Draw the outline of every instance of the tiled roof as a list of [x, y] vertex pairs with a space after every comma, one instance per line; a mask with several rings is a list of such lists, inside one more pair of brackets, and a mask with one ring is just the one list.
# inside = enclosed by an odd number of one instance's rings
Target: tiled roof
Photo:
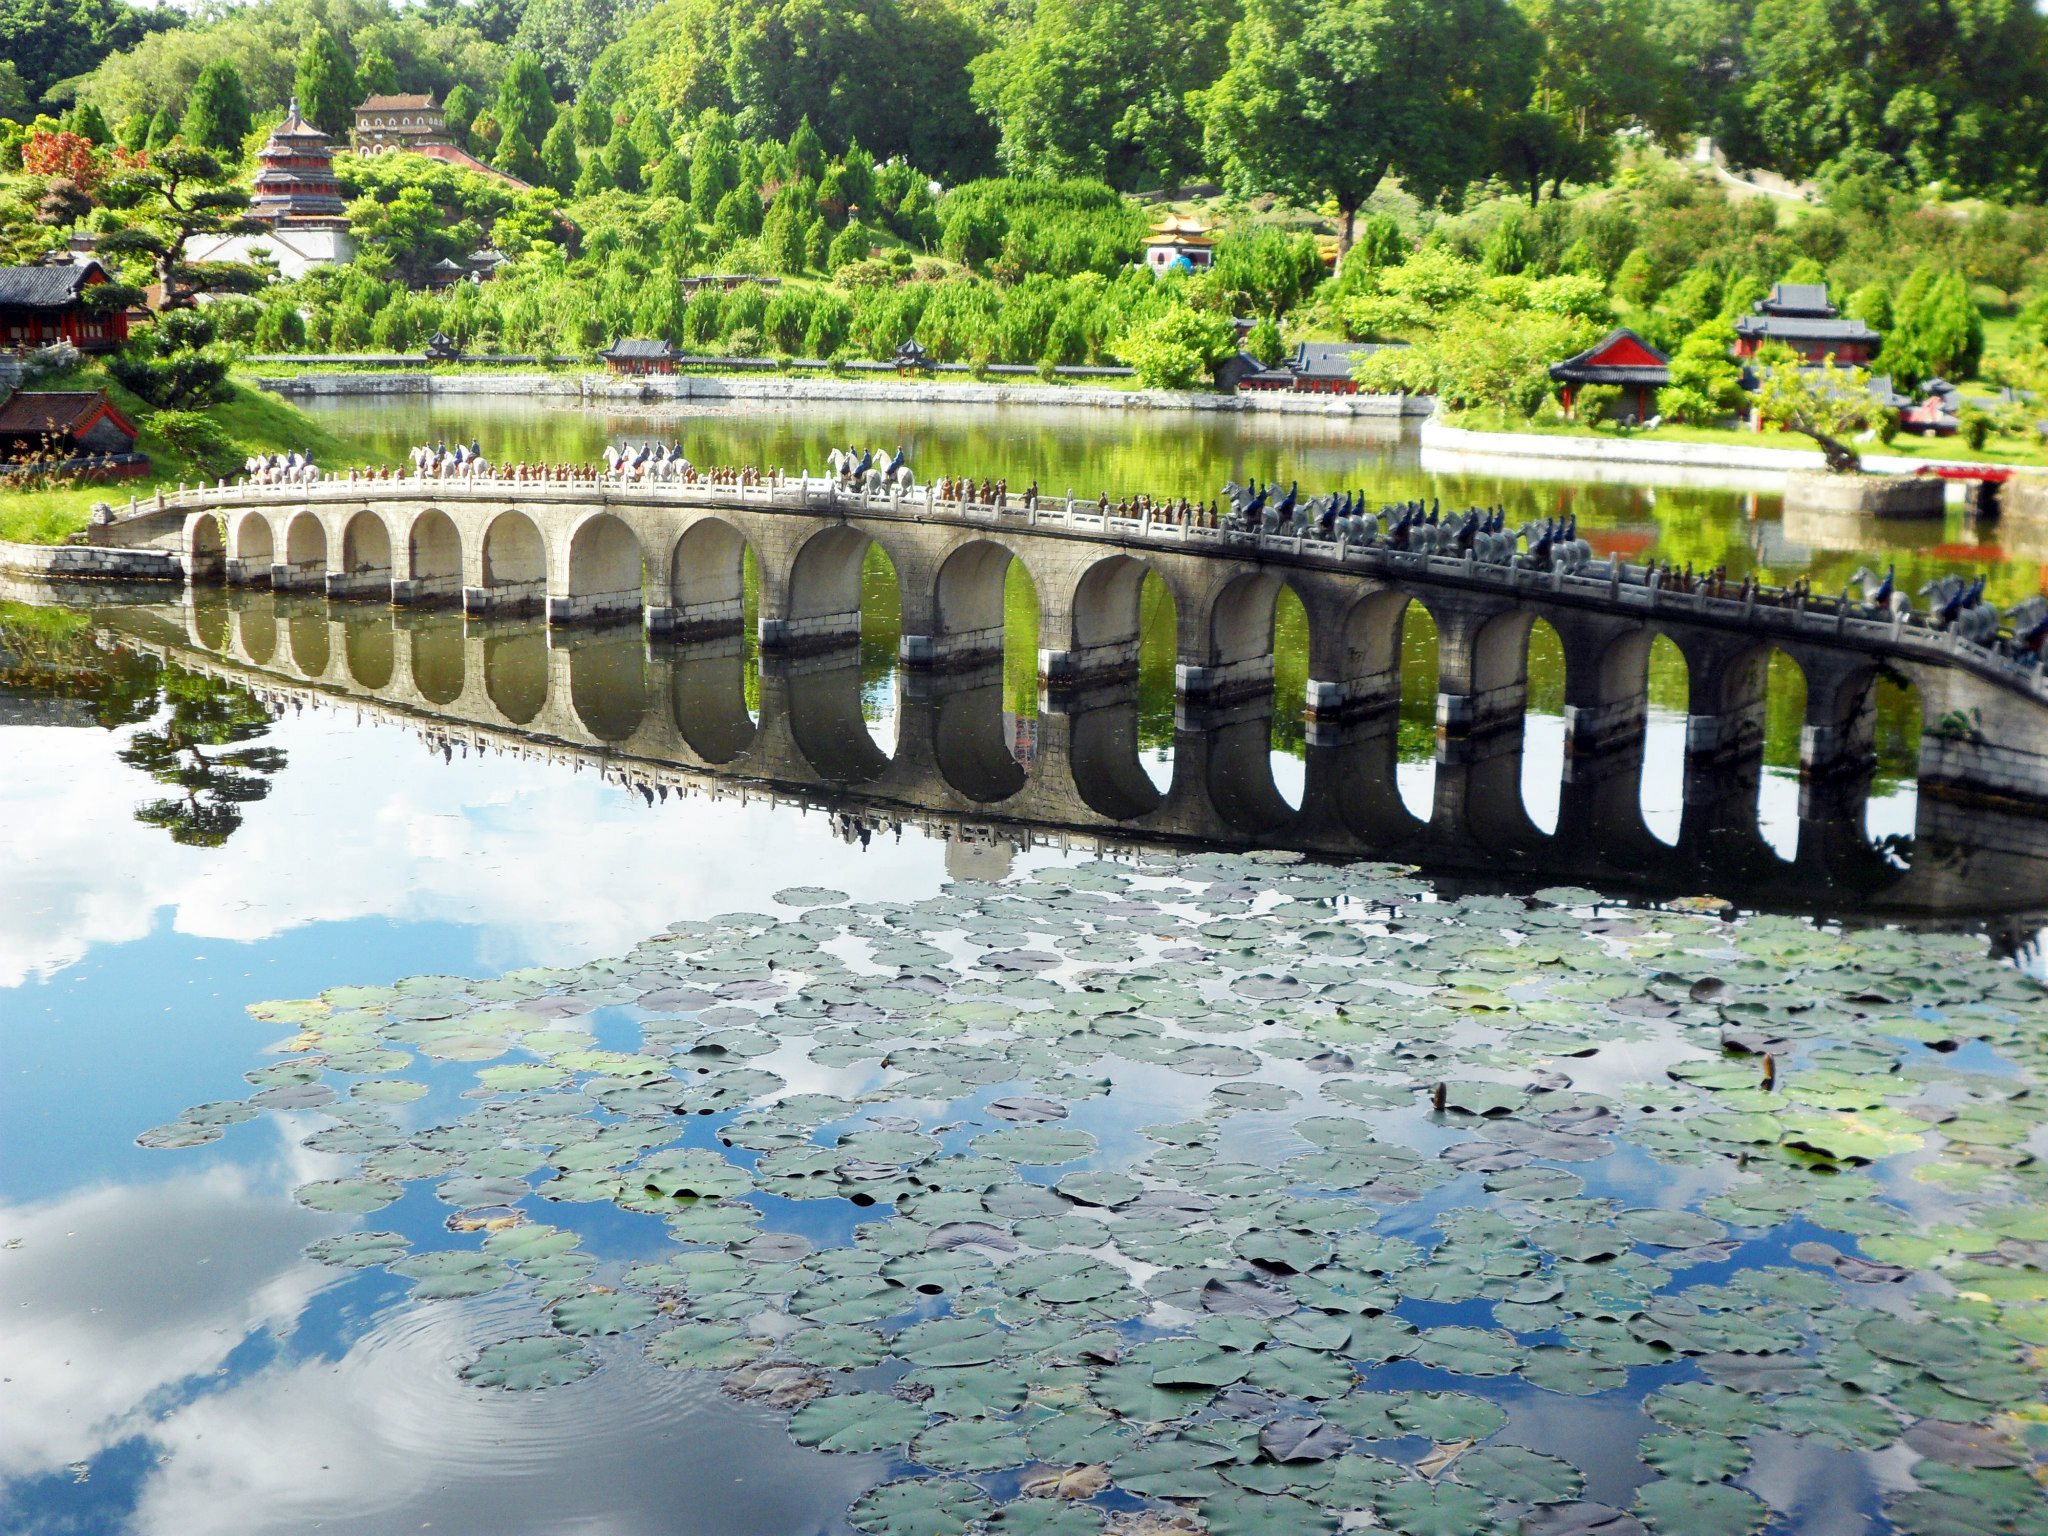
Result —
[[17, 391], [0, 405], [0, 435], [68, 434], [81, 429], [103, 410], [112, 410], [100, 391], [37, 392]]
[[104, 271], [95, 261], [41, 266], [0, 268], [0, 306], [19, 308], [64, 308], [76, 303], [89, 278], [96, 274], [104, 276]]
[[672, 344], [665, 339], [620, 338], [603, 355], [609, 358], [624, 359], [651, 358], [666, 358], [676, 355]]
[[1799, 284], [1781, 282], [1774, 285], [1769, 296], [1755, 305], [1756, 312], [1811, 316], [1818, 318], [1832, 317], [1835, 311], [1829, 299], [1829, 292], [1827, 283]]
[[[1632, 386], [1662, 386], [1669, 383], [1668, 357], [1629, 329], [1624, 327], [1613, 330], [1592, 346], [1549, 367], [1548, 372], [1553, 379], [1568, 383], [1608, 383]], [[1656, 361], [1648, 363], [1605, 363], [1594, 361], [1618, 343], [1627, 341]]]
[[435, 104], [431, 94], [393, 94], [389, 95], [377, 95], [366, 98], [355, 110], [359, 112], [386, 110], [432, 110]]
[[1836, 341], [1861, 341], [1875, 343], [1882, 338], [1862, 319], [1812, 317], [1777, 315], [1750, 315], [1740, 317], [1734, 322], [1737, 335], [1748, 338]]
[[1291, 366], [1296, 376], [1308, 378], [1350, 379], [1352, 363], [1378, 349], [1373, 344], [1305, 341], [1298, 344]]

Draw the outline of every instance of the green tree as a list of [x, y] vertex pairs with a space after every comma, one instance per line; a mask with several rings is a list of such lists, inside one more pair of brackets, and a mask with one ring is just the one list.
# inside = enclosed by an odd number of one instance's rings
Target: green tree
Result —
[[14, 63], [29, 105], [37, 104], [57, 83], [87, 74], [108, 55], [129, 47], [151, 32], [177, 26], [185, 19], [175, 8], [137, 7], [115, 0], [0, 0], [0, 58]]
[[807, 270], [824, 270], [828, 265], [831, 237], [831, 232], [822, 216], [813, 215], [804, 232], [804, 265]]
[[801, 178], [816, 180], [822, 177], [826, 163], [826, 150], [807, 113], [801, 119], [787, 142], [796, 175]]
[[1860, 369], [1841, 369], [1829, 360], [1816, 376], [1789, 348], [1768, 343], [1754, 359], [1758, 375], [1756, 409], [1763, 422], [1812, 438], [1821, 447], [1831, 473], [1848, 474], [1861, 471], [1860, 455], [1842, 439], [1874, 425], [1882, 410], [1868, 393], [1868, 376]]
[[528, 52], [515, 55], [500, 85], [494, 105], [494, 114], [507, 137], [516, 131], [529, 147], [541, 143], [554, 122], [556, 112], [545, 71], [539, 60]]
[[1744, 403], [1740, 372], [1732, 357], [1735, 335], [1733, 325], [1717, 320], [1703, 324], [1688, 335], [1671, 358], [1669, 366], [1671, 384], [1658, 393], [1658, 410], [1662, 415], [1694, 425], [1712, 424], [1738, 412]]
[[399, 87], [397, 70], [388, 55], [372, 46], [363, 52], [358, 63], [357, 74], [358, 89], [363, 97], [395, 94]]
[[251, 107], [239, 73], [226, 58], [211, 61], [201, 73], [188, 102], [181, 129], [184, 138], [192, 147], [239, 157], [243, 141], [254, 127]]
[[1885, 341], [1879, 363], [1904, 382], [1917, 382], [1936, 376], [1963, 378], [1975, 373], [1984, 347], [1983, 322], [1961, 273], [1925, 263], [1916, 268], [1901, 287], [1893, 306], [1892, 328]]
[[615, 129], [604, 153], [609, 180], [614, 187], [623, 192], [637, 192], [643, 189], [643, 163], [640, 150], [628, 129], [622, 126]]
[[1148, 388], [1188, 390], [1208, 381], [1216, 367], [1235, 350], [1235, 330], [1227, 316], [1173, 303], [1128, 330], [1114, 345], [1115, 355], [1134, 369], [1140, 384]]
[[146, 147], [153, 152], [171, 144], [179, 131], [177, 121], [166, 107], [155, 113], [150, 123], [146, 139]]
[[1795, 177], [1869, 175], [1901, 186], [1939, 182], [1952, 193], [2013, 193], [2037, 187], [2039, 169], [2048, 156], [2048, 114], [2013, 107], [2048, 100], [2048, 20], [2028, 4], [1952, 5], [1939, 0], [1759, 0], [1743, 35], [1738, 104], [1727, 130], [1729, 156]]
[[352, 61], [332, 33], [322, 26], [315, 28], [299, 55], [295, 77], [295, 94], [303, 117], [330, 136], [342, 134], [352, 121], [354, 107], [361, 98]]
[[540, 182], [543, 173], [538, 153], [522, 131], [515, 127], [508, 127], [501, 136], [491, 163], [495, 168], [529, 183]]
[[1546, 183], [1554, 189], [1564, 181], [1592, 181], [1606, 175], [1617, 133], [1631, 128], [1669, 142], [1692, 121], [1682, 81], [1667, 49], [1655, 38], [1653, 0], [1515, 0], [1540, 42], [1534, 89], [1525, 107], [1500, 125], [1501, 167], [1536, 206]]
[[1276, 366], [1285, 354], [1284, 340], [1278, 322], [1270, 316], [1263, 316], [1255, 322], [1244, 341], [1244, 350], [1268, 367]]
[[1509, 208], [1486, 241], [1483, 259], [1486, 270], [1492, 275], [1510, 275], [1520, 273], [1530, 262], [1529, 231], [1519, 209]]
[[1170, 185], [1201, 169], [1202, 127], [1189, 107], [1188, 94], [1216, 80], [1227, 64], [1226, 46], [1237, 5], [1228, 0], [1039, 0], [1028, 24], [972, 62], [974, 100], [1000, 127], [999, 159], [1010, 174], [1045, 179], [1089, 176], [1128, 190], [1145, 184]]
[[458, 146], [469, 144], [471, 127], [483, 105], [481, 97], [467, 83], [455, 85], [442, 103], [445, 123]]
[[1501, 0], [1250, 0], [1230, 37], [1228, 69], [1201, 98], [1207, 151], [1235, 190], [1334, 200], [1341, 220], [1340, 249], [1349, 250], [1358, 211], [1387, 174], [1398, 174], [1408, 191], [1428, 202], [1457, 191], [1488, 168], [1493, 123], [1528, 97], [1537, 41], [1522, 17]]
[[[262, 232], [267, 226], [249, 216], [250, 193], [210, 152], [173, 145], [153, 152], [146, 166], [124, 170], [101, 189], [101, 199], [113, 213], [117, 227], [101, 237], [98, 248], [104, 255], [132, 257], [147, 262], [162, 293], [162, 310], [191, 308], [199, 291], [252, 291], [262, 285], [262, 273], [241, 263], [192, 263], [185, 254], [189, 242], [198, 237]], [[116, 285], [102, 285], [100, 291], [113, 290]]]
[[691, 199], [693, 211], [700, 223], [713, 223], [723, 199], [740, 184], [737, 140], [731, 122], [723, 113], [709, 112], [701, 119], [691, 157]]
[[82, 102], [71, 110], [62, 120], [65, 129], [89, 140], [96, 145], [104, 146], [114, 142], [114, 135], [104, 115], [96, 105], [90, 102]]
[[565, 113], [551, 126], [540, 147], [540, 181], [566, 196], [573, 190], [581, 167], [570, 119]]

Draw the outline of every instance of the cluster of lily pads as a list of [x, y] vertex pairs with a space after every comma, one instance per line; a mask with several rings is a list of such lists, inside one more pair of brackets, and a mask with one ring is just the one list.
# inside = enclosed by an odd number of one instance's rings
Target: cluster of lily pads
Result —
[[[1784, 1438], [1859, 1452], [1904, 1448], [1882, 1485], [1881, 1519], [1898, 1532], [1969, 1536], [2044, 1530], [2048, 1465], [2048, 1184], [2039, 1165], [2048, 1028], [2043, 989], [1968, 936], [1832, 930], [1800, 920], [1616, 907], [1581, 889], [1444, 899], [1403, 869], [1216, 854], [1091, 863], [994, 884], [956, 882], [926, 902], [850, 904], [830, 890], [784, 890], [776, 911], [678, 923], [616, 959], [479, 980], [435, 975], [250, 1009], [294, 1029], [245, 1100], [203, 1105], [141, 1137], [145, 1146], [192, 1146], [265, 1109], [326, 1117], [305, 1144], [360, 1166], [297, 1191], [310, 1208], [365, 1215], [431, 1186], [455, 1245], [423, 1251], [397, 1232], [351, 1229], [312, 1246], [328, 1264], [388, 1267], [426, 1301], [523, 1286], [535, 1306], [531, 1331], [484, 1348], [461, 1372], [480, 1389], [536, 1390], [579, 1381], [632, 1339], [663, 1367], [720, 1374], [725, 1392], [786, 1414], [795, 1442], [827, 1452], [893, 1453], [896, 1474], [858, 1500], [850, 1521], [875, 1536], [1103, 1532], [1322, 1533], [1373, 1525], [1416, 1536], [1754, 1533], [1787, 1519], [1742, 1483], [1759, 1448]], [[608, 1261], [545, 1211], [605, 1201], [668, 1227], [661, 1257]], [[1558, 1399], [1586, 1399], [1586, 1426], [1628, 1425], [1641, 1476], [1589, 1492], [1590, 1446], [1556, 1439]], [[423, 1124], [439, 1063], [480, 1064], [445, 1119]], [[839, 1202], [844, 1222], [796, 1220], [807, 1201]]]

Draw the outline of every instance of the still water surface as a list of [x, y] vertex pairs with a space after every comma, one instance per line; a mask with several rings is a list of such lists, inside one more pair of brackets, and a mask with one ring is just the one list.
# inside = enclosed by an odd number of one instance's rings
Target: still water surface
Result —
[[[1007, 1356], [1034, 1407], [967, 1379], [1009, 1422], [1033, 1427], [981, 1457], [958, 1434], [827, 1455], [792, 1443], [787, 1409], [661, 1362], [642, 1347], [665, 1318], [584, 1350], [602, 1368], [568, 1385], [508, 1393], [463, 1380], [463, 1370], [512, 1338], [547, 1334], [549, 1304], [586, 1282], [533, 1266], [476, 1295], [424, 1300], [384, 1263], [338, 1268], [307, 1245], [373, 1228], [417, 1254], [473, 1252], [516, 1191], [450, 1191], [448, 1177], [523, 1180], [539, 1160], [513, 1151], [518, 1116], [547, 1116], [551, 1140], [642, 1122], [622, 1098], [613, 1053], [777, 1089], [672, 1123], [687, 1146], [757, 1171], [770, 1150], [865, 1132], [871, 1161], [912, 1156], [884, 1138], [927, 1135], [947, 1158], [1012, 1121], [988, 1113], [996, 1097], [1040, 1095], [1092, 1151], [990, 1186], [1031, 1248], [1108, 1256], [1143, 1288], [1179, 1264], [1238, 1273], [1231, 1250], [1027, 1223], [1100, 1217], [1133, 1228], [1120, 1191], [1072, 1185], [1085, 1197], [1052, 1219], [1035, 1202], [1073, 1169], [1200, 1189], [1199, 1164], [1276, 1168], [1364, 1109], [1368, 1125], [1429, 1168], [1473, 1126], [1514, 1126], [1430, 1112], [1432, 1081], [1523, 1084], [1548, 1071], [1566, 1118], [1631, 1117], [1675, 1091], [1665, 1068], [1713, 1059], [1722, 971], [1832, 1084], [1878, 1069], [1840, 1047], [1939, 1034], [1944, 967], [1988, 1037], [1904, 1050], [1953, 1105], [2031, 1073], [2042, 1006], [1974, 938], [1880, 934], [1846, 950], [1804, 923], [1716, 931], [1708, 918], [1626, 917], [1611, 938], [1588, 892], [1540, 903], [1439, 895], [1392, 873], [1098, 860], [1092, 844], [934, 836], [887, 813], [697, 794], [656, 799], [606, 777], [588, 755], [457, 750], [430, 719], [307, 700], [283, 664], [299, 634], [374, 651], [381, 614], [293, 622], [269, 673], [233, 660], [225, 640], [146, 655], [150, 621], [14, 605], [0, 611], [0, 1529], [143, 1532], [362, 1530], [804, 1533], [849, 1529], [847, 1512], [875, 1484], [938, 1469], [979, 1480], [975, 1498], [1011, 1499], [1025, 1461], [1118, 1466], [1121, 1441], [1067, 1444], [1085, 1379], [1101, 1364]], [[1944, 1281], [1921, 1275], [1875, 1292], [1793, 1247], [1990, 1222], [2031, 1240], [2038, 1186], [2016, 1191], [1994, 1158], [1970, 1182], [1916, 1177], [1919, 1141], [1833, 1184], [1867, 1186], [1853, 1219], [1812, 1206], [1814, 1175], [1774, 1167], [1772, 1216], [1713, 1141], [1656, 1142], [1647, 1128], [1599, 1161], [1530, 1130], [1537, 1166], [1566, 1170], [1554, 1184], [1289, 1164], [1295, 1186], [1365, 1190], [1385, 1204], [1377, 1234], [1440, 1249], [1446, 1264], [1402, 1274], [1400, 1314], [1442, 1348], [1365, 1370], [1369, 1393], [1459, 1390], [1507, 1408], [1506, 1429], [1454, 1416], [1423, 1434], [1371, 1416], [1396, 1410], [1315, 1386], [1325, 1346], [1300, 1333], [1289, 1361], [1204, 1410], [1215, 1425], [1321, 1412], [1361, 1437], [1348, 1455], [1365, 1491], [1336, 1503], [1420, 1530], [1402, 1468], [1461, 1438], [1528, 1447], [1575, 1469], [1574, 1494], [1624, 1508], [1661, 1479], [1637, 1452], [1666, 1427], [1699, 1427], [1644, 1397], [1704, 1379], [1694, 1355], [1636, 1355], [1586, 1306], [1454, 1278], [1470, 1248], [1541, 1255], [1572, 1288], [1617, 1212], [1713, 1208], [1732, 1244], [1691, 1231], [1611, 1264], [1640, 1307], [1651, 1289], [1692, 1287], [1687, 1305], [1756, 1311], [1768, 1340], [1825, 1364], [1804, 1418], [1777, 1408], [1715, 1421], [1747, 1454], [1723, 1483], [1777, 1533], [1941, 1529], [1917, 1505], [1897, 1427], [1933, 1411], [1925, 1394], [1894, 1423], [1835, 1422], [1841, 1319], [1921, 1298], [1960, 1328]], [[1399, 442], [1317, 422], [722, 414], [663, 425], [700, 463], [763, 460], [795, 468], [842, 441], [906, 442], [924, 472], [1208, 495], [1223, 477], [1382, 485], [1386, 495], [1578, 512], [1596, 544], [1822, 584], [1874, 554], [1789, 543], [1768, 499], [1714, 492], [1441, 481]], [[610, 1294], [650, 1298], [704, 1327], [708, 1282], [666, 1291], [633, 1265], [705, 1253], [690, 1222], [723, 1217], [515, 1195], [528, 1223], [572, 1231]], [[533, 408], [334, 407], [332, 424], [388, 444], [479, 437], [498, 459], [592, 457], [609, 435], [645, 435], [645, 421]], [[825, 1253], [963, 1217], [927, 1193], [860, 1205], [757, 1175], [716, 1203]], [[1330, 1482], [1237, 1442], [1185, 1474], [1218, 1530], [1327, 1529]], [[921, 974], [973, 1020], [964, 1034], [900, 1026], [935, 1052], [912, 1088], [865, 1047], [872, 1006], [831, 989]], [[1157, 973], [1153, 1026], [1107, 1031], [1107, 1056], [1055, 1030], [1004, 1035], [988, 1003], [1089, 1016], [1085, 988]], [[1640, 788], [1645, 821], [1676, 840], [1684, 711], [1682, 667], [1652, 679], [1656, 707]], [[890, 659], [894, 594], [871, 571], [857, 712], [889, 752], [910, 707]], [[1561, 679], [1539, 649], [1520, 779], [1532, 820], [1554, 822], [1562, 775]], [[1137, 709], [1139, 762], [1163, 788], [1176, 753], [1168, 614], [1150, 614]], [[1411, 627], [1398, 787], [1426, 814], [1436, 770], [1429, 637]], [[1387, 991], [1323, 996], [1357, 957], [1317, 925], [1355, 925], [1375, 965], [1405, 926], [1456, 957]], [[1886, 702], [1889, 755], [1866, 812], [1866, 836], [1909, 836], [1917, 825], [1904, 697]], [[1773, 687], [1765, 839], [1788, 859], [1799, 840], [1791, 689]], [[1562, 1498], [1552, 1464], [1495, 1458], [1462, 1528], [1513, 1530], [1524, 1506], [1497, 1490]], [[1643, 975], [1618, 1013], [1516, 968], [1620, 965]], [[403, 1196], [362, 1215], [317, 1208], [404, 1139]], [[999, 701], [1013, 742], [1035, 705], [1026, 601], [1013, 606], [1011, 667]], [[1152, 1501], [1122, 1485], [1074, 1510], [1013, 1511], [1049, 1530], [1096, 1530]], [[1087, 1302], [1002, 1301], [1006, 1323], [1057, 1322], [1074, 1337], [1128, 1314]], [[490, 1046], [434, 1032], [508, 1004], [560, 1025]], [[1311, 748], [1277, 707], [1266, 760], [1278, 791], [1298, 804]], [[888, 1313], [852, 1310], [888, 1335], [944, 1315], [974, 1268]], [[1888, 553], [1917, 576], [1974, 558], [1956, 526]], [[188, 1145], [137, 1145], [191, 1108], [257, 1100]], [[2007, 1468], [1922, 1485], [1991, 1508], [2014, 1495]], [[783, 972], [844, 1013], [822, 1021], [745, 985]], [[1581, 1396], [1549, 1377], [1545, 1346], [1595, 1351]], [[1279, 694], [1297, 699], [1305, 646], [1283, 610]], [[720, 1147], [742, 1116], [815, 1098], [742, 1145]], [[947, 1081], [993, 1034], [1014, 1070]], [[720, 1001], [654, 996], [656, 978], [741, 987]], [[1186, 1316], [1154, 1312], [1120, 1346], [1187, 1334]], [[628, 710], [627, 682], [592, 673], [585, 704]], [[438, 1128], [504, 1112], [450, 1160]], [[1458, 1331], [1514, 1327], [1513, 1364]], [[832, 1382], [884, 1394], [902, 1359]], [[2019, 1331], [2019, 1306], [1992, 1307], [1986, 1352]], [[1775, 1010], [1790, 994], [1824, 996], [1815, 1024]], [[2013, 596], [2038, 584], [2017, 560], [1995, 566]], [[740, 694], [758, 714], [759, 668], [739, 655]], [[1255, 1232], [1319, 1223], [1259, 1207]], [[1274, 1259], [1250, 1272], [1264, 1286], [1307, 1267]], [[2029, 1135], [2031, 1119], [1976, 1136], [1982, 1146]], [[1143, 1422], [1108, 1378], [1087, 1389]], [[1359, 1242], [1337, 1242], [1338, 1263], [1359, 1263]]]

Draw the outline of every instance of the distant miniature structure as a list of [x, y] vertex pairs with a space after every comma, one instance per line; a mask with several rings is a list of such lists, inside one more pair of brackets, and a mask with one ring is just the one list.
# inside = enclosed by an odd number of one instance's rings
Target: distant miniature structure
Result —
[[1612, 414], [1612, 419], [1627, 422], [1645, 421], [1656, 415], [1656, 393], [1670, 383], [1668, 357], [1628, 328], [1617, 328], [1591, 347], [1548, 367], [1549, 376], [1561, 385], [1560, 396], [1567, 414], [1574, 414], [1577, 391], [1589, 385], [1620, 387], [1622, 394]]
[[1827, 284], [1778, 283], [1774, 285], [1768, 297], [1754, 302], [1752, 315], [1741, 316], [1735, 321], [1737, 358], [1751, 358], [1768, 341], [1786, 344], [1806, 362], [1819, 363], [1830, 356], [1840, 366], [1865, 365], [1876, 355], [1883, 337], [1863, 320], [1842, 318], [1829, 299]]
[[724, 293], [748, 285], [757, 285], [768, 288], [779, 287], [781, 278], [770, 275], [744, 274], [700, 274], [680, 278], [679, 292], [686, 298], [695, 294], [699, 289], [714, 286]]
[[679, 355], [667, 339], [620, 338], [609, 348], [599, 354], [610, 372], [617, 374], [671, 374], [675, 372]]
[[925, 348], [913, 337], [900, 344], [894, 352], [894, 362], [899, 374], [932, 371], [936, 362]]
[[1244, 375], [1237, 387], [1242, 390], [1337, 394], [1354, 394], [1359, 391], [1351, 370], [1359, 359], [1380, 349], [1379, 344], [1317, 341], [1299, 342], [1290, 358], [1279, 365]]
[[143, 474], [149, 467], [148, 457], [134, 453], [137, 430], [110, 402], [103, 391], [30, 392], [17, 390], [0, 405], [0, 462], [16, 465], [31, 464], [51, 470], [79, 469], [94, 479]]
[[329, 138], [302, 117], [295, 99], [258, 154], [250, 214], [270, 226], [266, 233], [195, 237], [187, 242], [185, 257], [192, 262], [250, 262], [262, 257], [274, 260], [282, 277], [297, 278], [318, 267], [343, 264], [353, 259], [356, 248], [348, 226], [347, 209], [333, 166], [333, 150]]
[[1237, 392], [1249, 380], [1258, 376], [1266, 371], [1264, 363], [1254, 355], [1240, 349], [1216, 367], [1215, 376], [1216, 385], [1222, 392], [1231, 393]]
[[453, 144], [443, 110], [430, 94], [394, 94], [370, 96], [354, 108], [354, 121], [350, 137], [352, 150], [357, 154], [369, 156], [396, 150], [417, 152], [424, 144]]
[[1195, 220], [1185, 219], [1169, 214], [1154, 225], [1145, 240], [1145, 265], [1156, 275], [1162, 275], [1178, 267], [1183, 270], [1207, 271], [1213, 263], [1213, 242], [1208, 235], [1208, 228]]
[[444, 332], [436, 331], [424, 347], [424, 356], [431, 361], [450, 361], [459, 359], [461, 355], [460, 344]]
[[492, 166], [459, 146], [447, 125], [445, 111], [430, 94], [371, 95], [355, 108], [349, 145], [356, 154], [367, 156], [397, 152], [418, 154], [525, 190], [530, 184]]
[[125, 311], [98, 312], [85, 303], [88, 290], [111, 280], [99, 261], [87, 259], [54, 262], [38, 266], [0, 268], [0, 348], [10, 351], [24, 351], [65, 342], [85, 352], [115, 351], [128, 337], [128, 320]]

